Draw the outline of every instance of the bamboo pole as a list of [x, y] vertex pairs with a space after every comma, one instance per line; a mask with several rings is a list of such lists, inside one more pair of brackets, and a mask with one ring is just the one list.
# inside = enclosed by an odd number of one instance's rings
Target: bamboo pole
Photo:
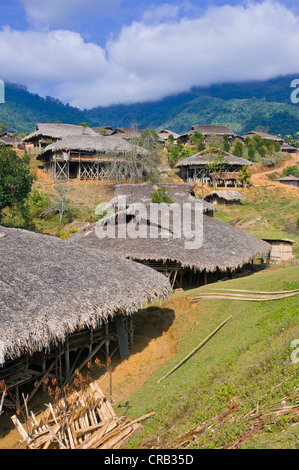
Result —
[[163, 377], [156, 382], [159, 383], [169, 376], [172, 373], [176, 370], [192, 356], [196, 352], [213, 336], [221, 329], [224, 324], [228, 322], [228, 320], [233, 316], [231, 315], [223, 322], [211, 333], [202, 341], [183, 359]]

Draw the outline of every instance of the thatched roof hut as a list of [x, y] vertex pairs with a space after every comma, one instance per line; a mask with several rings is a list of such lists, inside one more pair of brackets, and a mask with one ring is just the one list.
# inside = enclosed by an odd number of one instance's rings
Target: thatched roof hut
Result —
[[100, 154], [103, 158], [105, 154], [111, 161], [111, 156], [115, 154], [125, 156], [125, 154], [136, 151], [143, 155], [147, 155], [148, 151], [123, 140], [122, 138], [114, 136], [104, 136], [96, 134], [91, 136], [87, 135], [69, 136], [49, 145], [38, 154], [36, 158], [38, 160], [44, 160], [47, 155], [62, 152], [76, 152], [96, 154]]
[[174, 139], [175, 142], [179, 136], [180, 135], [170, 130], [166, 129], [163, 129], [157, 132], [157, 135], [158, 133], [160, 143], [164, 144], [168, 139], [171, 135]]
[[46, 350], [58, 342], [64, 342], [68, 335], [85, 328], [94, 328], [120, 314], [124, 316], [133, 314], [146, 300], [150, 302], [159, 297], [163, 298], [170, 293], [170, 286], [164, 276], [145, 266], [112, 255], [101, 250], [86, 249], [82, 246], [70, 246], [62, 239], [18, 229], [0, 227], [0, 257], [1, 261], [0, 280], [0, 366], [9, 358], [13, 359], [24, 355]]
[[0, 146], [3, 145], [7, 147], [14, 148], [16, 148], [19, 143], [21, 142], [21, 138], [18, 136], [13, 136], [13, 134], [9, 133], [5, 133], [1, 135], [0, 136]]
[[[206, 151], [196, 153], [176, 163], [175, 167], [178, 168], [190, 166], [202, 167], [206, 167], [207, 165], [211, 165], [219, 156], [218, 149]], [[237, 167], [240, 169], [244, 166], [248, 166], [252, 165], [252, 162], [246, 159], [238, 157], [227, 152], [221, 150], [221, 156], [225, 159], [225, 164], [229, 167]]]
[[92, 130], [101, 135], [111, 135], [114, 131], [115, 129], [110, 126], [96, 126], [98, 127], [93, 127]]
[[80, 125], [75, 125], [59, 123], [40, 123], [36, 124], [35, 131], [22, 139], [22, 142], [34, 144], [34, 146], [38, 146], [40, 148], [45, 145], [49, 144], [50, 141], [54, 142], [70, 136], [93, 135], [97, 135], [97, 133], [89, 127], [84, 127]]
[[[68, 243], [81, 245], [87, 247], [100, 249], [106, 252], [115, 254], [123, 258], [127, 258], [148, 264], [169, 275], [180, 269], [182, 276], [186, 271], [211, 273], [233, 271], [241, 268], [258, 256], [265, 256], [270, 250], [270, 246], [265, 242], [225, 223], [203, 214], [203, 242], [199, 249], [186, 249], [186, 238], [182, 229], [182, 236], [177, 238], [171, 235], [172, 227], [170, 223], [170, 238], [153, 238], [149, 236], [142, 238], [132, 238], [128, 237], [118, 238], [98, 238], [96, 223], [80, 231], [68, 238]], [[144, 221], [143, 215], [136, 215], [137, 204], [135, 209], [133, 204], [125, 211], [113, 215], [102, 220], [101, 224], [121, 224], [124, 220], [127, 225], [135, 220], [140, 224], [144, 224], [148, 227], [152, 222], [149, 215]], [[161, 234], [165, 228], [162, 221], [159, 226]], [[194, 210], [191, 216], [193, 225], [195, 224]]]
[[62, 173], [65, 178], [76, 177], [83, 179], [109, 179], [111, 176], [111, 166], [116, 162], [120, 162], [125, 161], [127, 154], [143, 156], [147, 156], [149, 152], [145, 149], [131, 143], [117, 136], [105, 136], [95, 133], [95, 135], [85, 135], [69, 136], [47, 146], [37, 155], [36, 159], [44, 162], [46, 168], [55, 179]]
[[118, 136], [126, 140], [130, 141], [131, 139], [134, 140], [141, 137], [142, 133], [143, 131], [144, 133], [144, 129], [130, 128], [116, 128], [112, 133], [111, 135], [116, 136]]
[[211, 192], [205, 197], [205, 200], [213, 204], [228, 204], [233, 203], [231, 204], [239, 203], [247, 198], [238, 191], [230, 190], [216, 190]]
[[278, 143], [282, 144], [284, 143], [284, 139], [280, 137], [269, 134], [265, 132], [259, 131], [250, 131], [245, 134], [241, 137], [244, 139], [247, 137], [251, 138], [255, 136], [256, 135], [260, 136], [263, 140], [271, 140], [275, 142], [280, 142]]
[[230, 142], [239, 137], [233, 130], [226, 126], [218, 125], [193, 125], [191, 130], [179, 136], [178, 138], [181, 142], [185, 144], [189, 141], [191, 136], [196, 132], [201, 133], [204, 137], [204, 142], [209, 142], [216, 137], [216, 140], [221, 141], [223, 140], [223, 136], [226, 135], [228, 136]]
[[281, 146], [280, 151], [282, 152], [293, 153], [297, 153], [299, 152], [299, 148], [286, 143], [283, 143]]
[[292, 175], [287, 175], [289, 176], [284, 176], [278, 179], [279, 182], [283, 184], [297, 186], [295, 187], [299, 187], [299, 178]]
[[120, 200], [119, 197], [125, 196], [126, 203], [126, 207], [132, 204], [138, 203], [149, 204], [152, 202], [152, 194], [156, 192], [160, 189], [165, 189], [166, 194], [171, 197], [172, 201], [178, 203], [188, 202], [193, 203], [199, 201], [203, 203], [203, 212], [209, 215], [213, 215], [214, 212], [218, 210], [216, 207], [206, 201], [197, 198], [194, 191], [195, 189], [195, 184], [175, 183], [143, 183], [139, 184], [121, 184], [115, 185], [114, 198], [108, 203], [107, 208], [117, 208]]
[[233, 181], [236, 185], [239, 179], [239, 173], [242, 167], [252, 166], [252, 162], [246, 159], [238, 157], [227, 152], [215, 148], [196, 153], [176, 163], [175, 168], [179, 168], [181, 178], [187, 182], [198, 181], [209, 182], [211, 179], [217, 183], [223, 181], [227, 184], [228, 181]]

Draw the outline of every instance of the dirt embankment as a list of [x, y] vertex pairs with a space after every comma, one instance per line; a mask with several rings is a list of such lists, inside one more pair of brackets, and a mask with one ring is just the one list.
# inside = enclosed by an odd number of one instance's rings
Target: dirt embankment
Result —
[[[185, 301], [174, 305], [170, 301], [166, 301], [161, 307], [150, 307], [136, 314], [134, 321], [134, 343], [130, 350], [131, 354], [126, 358], [120, 359], [117, 353], [112, 360], [112, 396], [115, 406], [121, 401], [126, 400], [146, 382], [150, 376], [162, 366], [166, 361], [177, 353], [177, 338], [173, 326], [174, 321], [176, 316], [185, 313], [186, 309]], [[15, 449], [20, 448], [18, 444], [21, 437], [13, 425], [10, 416], [15, 413], [6, 411], [0, 418], [0, 449]], [[92, 380], [96, 380], [107, 397], [109, 397], [109, 377], [103, 368], [100, 369], [94, 365], [89, 369], [85, 369], [84, 373], [90, 375]], [[40, 392], [38, 392], [29, 407], [35, 412], [44, 409], [45, 403], [49, 403], [51, 399]]]

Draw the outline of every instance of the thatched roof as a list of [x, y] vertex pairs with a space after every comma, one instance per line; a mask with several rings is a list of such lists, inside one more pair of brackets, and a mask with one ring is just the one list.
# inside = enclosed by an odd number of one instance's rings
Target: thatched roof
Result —
[[14, 137], [13, 135], [9, 134], [3, 134], [5, 135], [0, 136], [0, 145], [11, 146], [11, 147], [15, 145], [13, 144], [19, 144], [17, 143], [21, 142], [21, 138], [17, 136]]
[[105, 135], [111, 135], [114, 131], [114, 129], [110, 126], [100, 126], [96, 127], [93, 127], [92, 130], [99, 134], [103, 133], [104, 131]]
[[67, 335], [79, 329], [95, 327], [117, 314], [131, 314], [137, 310], [145, 300], [152, 301], [157, 297], [166, 297], [170, 292], [170, 284], [164, 276], [145, 266], [128, 260], [123, 260], [111, 254], [78, 246], [70, 246], [63, 240], [54, 237], [18, 229], [0, 227], [0, 267], [0, 365], [8, 358], [15, 358], [27, 353], [48, 349], [51, 343], [64, 340]]
[[[213, 151], [213, 149], [210, 151], [205, 151], [194, 154], [189, 157], [178, 162], [174, 167], [177, 168], [188, 166], [202, 166], [209, 165], [215, 161], [219, 156], [218, 150]], [[221, 155], [225, 160], [225, 165], [232, 166], [239, 166], [239, 167], [252, 165], [252, 162], [246, 159], [241, 158], [224, 151], [221, 151]]]
[[174, 138], [175, 141], [179, 136], [180, 135], [170, 130], [166, 129], [163, 129], [157, 132], [157, 133], [160, 139], [164, 141], [166, 141], [171, 134]]
[[38, 154], [36, 158], [38, 160], [42, 160], [46, 154], [63, 151], [64, 152], [68, 152], [75, 151], [79, 152], [113, 154], [122, 154], [124, 155], [131, 152], [146, 156], [149, 152], [145, 149], [130, 143], [119, 137], [115, 136], [104, 136], [97, 134], [93, 136], [85, 135], [72, 136], [66, 137], [61, 140], [49, 145]]
[[281, 182], [286, 181], [299, 181], [299, 178], [292, 175], [287, 175], [289, 176], [282, 176], [282, 177], [277, 180]]
[[209, 135], [213, 134], [220, 135], [224, 135], [226, 134], [230, 136], [231, 135], [236, 135], [234, 131], [228, 127], [227, 126], [215, 125], [195, 125], [191, 127], [193, 131], [197, 131], [203, 134], [204, 135]]
[[263, 139], [276, 141], [282, 143], [285, 141], [280, 137], [278, 137], [264, 132], [258, 131], [250, 131], [242, 136], [244, 140], [247, 137], [253, 137], [254, 135], [258, 135]]
[[237, 136], [233, 130], [225, 126], [213, 125], [195, 125], [193, 126], [192, 126], [191, 130], [182, 134], [178, 137], [178, 139], [183, 138], [190, 138], [196, 131], [201, 133], [205, 138], [214, 134], [218, 136], [222, 136], [227, 135], [230, 137], [237, 137]]
[[239, 201], [244, 200], [246, 199], [244, 195], [243, 196], [240, 192], [233, 190], [216, 190], [211, 192], [204, 198], [208, 200], [215, 198], [213, 197], [215, 196], [224, 200], [227, 201]]
[[[154, 239], [149, 237], [132, 239], [128, 238], [105, 238], [99, 239], [96, 234], [96, 223], [70, 236], [67, 242], [71, 244], [100, 249], [108, 253], [113, 253], [123, 258], [128, 258], [142, 262], [147, 261], [160, 261], [165, 262], [170, 261], [178, 263], [184, 268], [190, 268], [201, 271], [213, 272], [217, 270], [224, 271], [228, 268], [236, 269], [251, 261], [254, 257], [267, 254], [270, 250], [270, 246], [265, 242], [241, 230], [203, 214], [203, 243], [201, 247], [196, 249], [185, 249], [186, 239], [184, 235], [180, 238], [158, 238]], [[124, 212], [102, 219], [101, 223], [122, 220]], [[136, 213], [133, 205], [127, 209], [127, 221]], [[144, 223], [142, 216], [137, 216], [138, 223]], [[162, 232], [165, 228], [162, 221], [160, 227]], [[150, 217], [144, 222], [148, 227]]]
[[[127, 206], [136, 203], [150, 204], [152, 201], [151, 195], [159, 189], [165, 188], [167, 195], [171, 197], [173, 202], [181, 203], [186, 202], [196, 202], [200, 199], [196, 197], [194, 192], [195, 186], [194, 184], [177, 183], [143, 183], [139, 184], [121, 184], [115, 185], [114, 198], [109, 203], [107, 208], [111, 207], [115, 208], [118, 203], [118, 196], [126, 196], [126, 202]], [[209, 212], [219, 211], [216, 207], [206, 201], [199, 200], [203, 203], [203, 208], [204, 212]]]
[[118, 135], [124, 139], [130, 139], [139, 138], [144, 130], [145, 129], [127, 128], [116, 128], [111, 135]]
[[36, 125], [34, 132], [27, 136], [22, 139], [23, 142], [29, 142], [32, 138], [42, 136], [49, 138], [61, 139], [68, 136], [79, 136], [84, 134], [93, 135], [98, 135], [95, 131], [88, 127], [84, 127], [79, 125], [75, 125], [58, 123], [41, 123]]
[[286, 143], [283, 143], [280, 150], [283, 151], [287, 151], [295, 153], [299, 152], [299, 148], [297, 147], [295, 147]]

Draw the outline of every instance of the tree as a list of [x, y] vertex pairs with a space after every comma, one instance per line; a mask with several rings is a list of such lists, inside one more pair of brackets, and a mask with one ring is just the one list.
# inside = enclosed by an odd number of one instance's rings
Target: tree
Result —
[[291, 165], [286, 168], [285, 168], [283, 173], [285, 176], [289, 176], [291, 175], [299, 178], [299, 167], [295, 165]]
[[223, 137], [224, 144], [223, 145], [223, 150], [227, 152], [229, 152], [230, 148], [229, 138], [227, 134], [224, 134]]
[[61, 226], [64, 214], [69, 211], [70, 202], [68, 198], [69, 193], [69, 189], [68, 184], [66, 180], [62, 180], [55, 185], [55, 190], [52, 201], [45, 211], [45, 214], [48, 215], [52, 213], [59, 214], [59, 224]]
[[250, 141], [248, 144], [248, 159], [253, 162], [255, 161], [255, 150], [253, 145]]
[[196, 150], [199, 152], [205, 149], [204, 138], [203, 134], [198, 131], [195, 130], [193, 134], [190, 138], [190, 142], [194, 145], [196, 146]]
[[151, 194], [151, 197], [152, 203], [159, 203], [157, 204], [166, 203], [173, 203], [173, 201], [172, 197], [168, 195], [166, 189], [165, 185], [161, 188], [160, 188], [155, 192]]
[[0, 220], [5, 208], [17, 208], [23, 217], [27, 219], [28, 215], [26, 208], [26, 204], [27, 198], [31, 190], [34, 178], [30, 171], [29, 164], [30, 160], [26, 152], [21, 159], [16, 152], [3, 146], [0, 149]]
[[246, 186], [250, 179], [252, 175], [252, 173], [248, 170], [247, 166], [243, 166], [240, 172], [239, 171], [240, 180], [242, 184], [246, 189]]
[[241, 141], [238, 140], [240, 139], [236, 139], [235, 144], [233, 151], [233, 155], [234, 155], [241, 158], [243, 154], [243, 145]]

